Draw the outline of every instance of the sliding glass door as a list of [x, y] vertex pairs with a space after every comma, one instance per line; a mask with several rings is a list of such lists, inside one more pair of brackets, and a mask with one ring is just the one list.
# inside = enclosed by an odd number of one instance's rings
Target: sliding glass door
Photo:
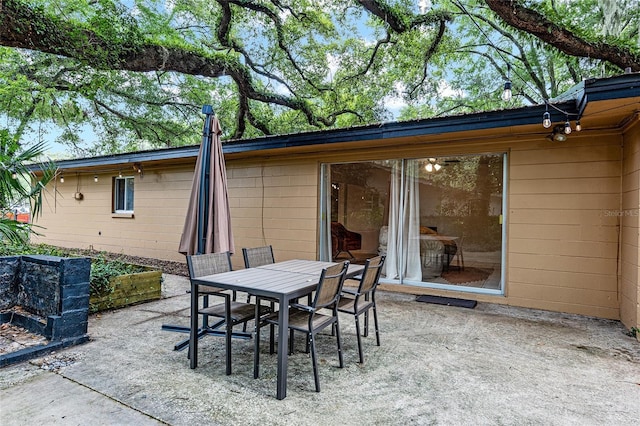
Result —
[[381, 254], [387, 255], [383, 278], [387, 282], [452, 289], [494, 292], [501, 292], [503, 229], [503, 193], [505, 155], [501, 153], [475, 155], [388, 160], [325, 165], [323, 178], [325, 198], [323, 228], [328, 241], [323, 244], [331, 259], [349, 259], [353, 262], [364, 262], [367, 258]]

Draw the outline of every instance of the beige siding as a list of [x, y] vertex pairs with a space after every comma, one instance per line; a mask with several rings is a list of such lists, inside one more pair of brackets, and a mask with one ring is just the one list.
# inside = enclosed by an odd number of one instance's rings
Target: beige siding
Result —
[[638, 282], [640, 265], [639, 256], [639, 242], [640, 204], [639, 200], [640, 186], [640, 124], [636, 118], [635, 124], [631, 125], [624, 137], [624, 149], [621, 222], [622, 229], [621, 236], [620, 261], [620, 319], [628, 328], [635, 327], [640, 328], [640, 286]]
[[[191, 184], [193, 165], [189, 166], [158, 169], [145, 169], [143, 177], [135, 176], [134, 187], [134, 214], [132, 218], [112, 217], [112, 178], [118, 175], [118, 170], [106, 173], [64, 174], [65, 182], [56, 181], [55, 185], [50, 185], [45, 198], [43, 214], [35, 223], [43, 228], [40, 232], [42, 236], [33, 238], [34, 242], [44, 242], [64, 247], [79, 248], [90, 248], [118, 253], [171, 260], [184, 260], [177, 250], [186, 211], [188, 196]], [[74, 192], [81, 192], [84, 196], [82, 200], [74, 200]], [[98, 175], [98, 182], [94, 182], [94, 175]], [[124, 172], [122, 176], [134, 176]]]
[[515, 146], [511, 149], [509, 175], [509, 210], [506, 303], [515, 305], [615, 318], [619, 317], [617, 282], [618, 212], [620, 208], [620, 185], [621, 139], [617, 137], [589, 138], [582, 136], [572, 136], [565, 143], [545, 146]]
[[317, 259], [318, 182], [319, 178], [318, 165], [317, 161], [280, 161], [259, 164], [234, 161], [228, 163], [227, 171], [231, 212], [237, 254], [234, 258], [234, 264], [242, 265], [241, 248], [272, 244], [276, 260], [285, 260], [294, 258]]
[[[502, 137], [469, 144], [469, 152], [509, 152], [507, 192], [505, 294], [500, 296], [465, 293], [464, 298], [536, 308], [622, 319], [628, 327], [638, 323], [638, 267], [638, 216], [626, 211], [638, 212], [640, 185], [640, 124], [629, 128], [624, 137], [618, 132], [573, 134], [565, 143], [553, 144], [538, 135], [507, 141]], [[296, 258], [317, 259], [318, 226], [319, 163], [327, 161], [358, 161], [364, 159], [404, 158], [459, 154], [464, 147], [461, 142], [433, 142], [425, 139], [422, 144], [415, 141], [410, 145], [393, 145], [393, 149], [351, 151], [338, 155], [334, 152], [277, 156], [250, 159], [236, 155], [227, 160], [230, 202], [236, 249], [234, 267], [242, 267], [241, 248], [272, 244], [277, 260]], [[185, 260], [177, 250], [187, 206], [193, 168], [191, 163], [180, 166], [146, 167], [144, 177], [135, 181], [135, 214], [133, 218], [118, 218], [111, 215], [112, 179], [119, 171], [98, 173], [99, 183], [92, 182], [94, 173], [65, 174], [65, 183], [52, 187], [46, 197], [44, 215], [38, 221], [44, 235], [35, 240], [62, 246], [88, 248], [172, 260]], [[406, 286], [384, 286], [395, 290], [461, 297], [458, 292]], [[77, 190], [85, 195], [79, 202], [72, 196]]]

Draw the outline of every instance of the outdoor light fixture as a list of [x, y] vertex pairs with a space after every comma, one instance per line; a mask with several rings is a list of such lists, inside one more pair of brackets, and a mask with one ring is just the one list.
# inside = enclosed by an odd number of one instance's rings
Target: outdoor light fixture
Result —
[[512, 94], [510, 76], [511, 65], [507, 62], [507, 78], [504, 84], [504, 89], [502, 95], [502, 100], [506, 102], [510, 101], [512, 98]]
[[98, 180], [98, 175], [94, 175], [94, 182], [96, 182], [97, 184]]
[[119, 173], [118, 177], [121, 178], [122, 178], [122, 173], [120, 170]]
[[140, 176], [142, 179], [143, 175], [143, 171], [142, 164], [140, 163], [134, 163], [133, 168]]
[[14, 170], [16, 169], [12, 169], [11, 171], [11, 175], [12, 179], [16, 180], [18, 176], [16, 171]]
[[511, 100], [512, 98], [511, 82], [510, 81], [506, 81], [504, 84], [504, 90], [502, 94], [502, 99], [507, 102]]
[[563, 125], [559, 124], [554, 127], [552, 133], [547, 136], [547, 140], [548, 139], [553, 142], [563, 142], [567, 140], [567, 134]]
[[62, 175], [61, 174], [59, 179], [60, 183], [64, 183], [64, 176]]
[[563, 110], [545, 101], [545, 111], [543, 114], [543, 119], [542, 123], [544, 128], [551, 128], [553, 125], [550, 114], [548, 110], [549, 106], [566, 116], [566, 120], [564, 124], [560, 124], [554, 127], [553, 131], [554, 133], [558, 132], [558, 129], [567, 135], [571, 133], [572, 129], [570, 119], [571, 116], [576, 116], [575, 129], [578, 132], [582, 130], [582, 127], [580, 121], [580, 115]]

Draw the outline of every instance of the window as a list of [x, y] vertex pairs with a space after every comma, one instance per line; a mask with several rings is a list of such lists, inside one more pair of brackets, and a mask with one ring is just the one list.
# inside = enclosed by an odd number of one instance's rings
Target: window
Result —
[[114, 180], [114, 192], [113, 209], [114, 213], [133, 213], [134, 205], [134, 177], [116, 177]]

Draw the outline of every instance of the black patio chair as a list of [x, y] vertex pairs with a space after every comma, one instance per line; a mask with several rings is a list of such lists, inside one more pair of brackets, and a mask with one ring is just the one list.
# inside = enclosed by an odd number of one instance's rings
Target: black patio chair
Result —
[[[224, 252], [222, 253], [215, 253], [208, 255], [197, 255], [197, 260], [193, 260], [193, 266], [197, 269], [193, 273], [189, 268], [190, 277], [196, 277], [218, 273], [232, 271], [231, 252]], [[212, 326], [209, 325], [208, 315], [202, 314], [202, 325], [198, 331], [198, 339], [208, 335], [221, 335], [220, 331], [216, 329], [221, 325], [219, 324]], [[223, 291], [222, 289], [214, 288], [207, 286], [198, 286], [198, 297], [202, 296], [202, 307], [205, 308], [209, 306], [209, 296]], [[164, 324], [161, 329], [165, 330], [186, 333], [190, 333], [190, 327], [175, 325], [168, 325]], [[178, 351], [188, 347], [189, 343], [188, 338], [174, 345], [174, 350]], [[236, 293], [232, 292], [232, 300], [236, 301]], [[249, 338], [250, 334], [245, 336], [237, 336], [235, 337]], [[191, 289], [186, 292], [190, 293]]]
[[346, 313], [353, 315], [355, 319], [356, 330], [359, 358], [360, 363], [364, 363], [359, 319], [360, 315], [365, 314], [364, 338], [368, 336], [368, 313], [370, 309], [373, 311], [374, 322], [377, 346], [380, 346], [380, 342], [375, 293], [386, 256], [377, 256], [367, 260], [357, 288], [343, 287], [337, 308], [339, 312]]
[[268, 245], [269, 246], [265, 246], [250, 248], [244, 248], [242, 249], [245, 267], [248, 268], [261, 266], [275, 263], [272, 246]]
[[[257, 267], [275, 263], [275, 260], [271, 244], [266, 246], [264, 246], [249, 248], [244, 248], [242, 249], [245, 268]], [[270, 353], [274, 352], [273, 340], [274, 332], [274, 327], [271, 327], [271, 342]], [[271, 299], [267, 299], [270, 303], [270, 309], [275, 312], [275, 305], [276, 301]], [[251, 302], [251, 295], [247, 295], [247, 303]], [[246, 331], [246, 323], [243, 329], [243, 331]]]
[[[289, 330], [290, 334], [289, 345], [289, 353], [293, 354], [293, 332], [298, 331], [306, 334], [310, 345], [316, 392], [320, 392], [316, 346], [315, 342], [317, 333], [329, 326], [335, 326], [339, 361], [339, 367], [344, 368], [339, 322], [337, 309], [338, 301], [350, 261], [345, 261], [324, 269], [321, 273], [314, 299], [310, 305], [303, 305], [296, 303], [291, 304], [289, 310]], [[278, 313], [271, 313], [262, 321], [256, 321], [256, 328], [254, 362], [254, 379], [259, 376], [259, 351], [260, 329], [263, 324], [278, 325]], [[280, 330], [279, 333], [285, 333], [287, 330]]]
[[[198, 314], [205, 318], [216, 317], [222, 320], [211, 328], [215, 328], [224, 324], [226, 329], [224, 333], [226, 354], [226, 374], [230, 375], [232, 370], [231, 365], [231, 344], [234, 325], [247, 322], [255, 318], [255, 305], [235, 301], [235, 293], [230, 294], [219, 288], [198, 285], [198, 295], [204, 295], [203, 307], [198, 309]], [[215, 253], [187, 256], [187, 263], [191, 280], [204, 276], [231, 271], [230, 253], [225, 253]], [[267, 315], [270, 311], [268, 306], [260, 306], [258, 315]], [[223, 301], [214, 305], [208, 305], [211, 297], [221, 297]]]

